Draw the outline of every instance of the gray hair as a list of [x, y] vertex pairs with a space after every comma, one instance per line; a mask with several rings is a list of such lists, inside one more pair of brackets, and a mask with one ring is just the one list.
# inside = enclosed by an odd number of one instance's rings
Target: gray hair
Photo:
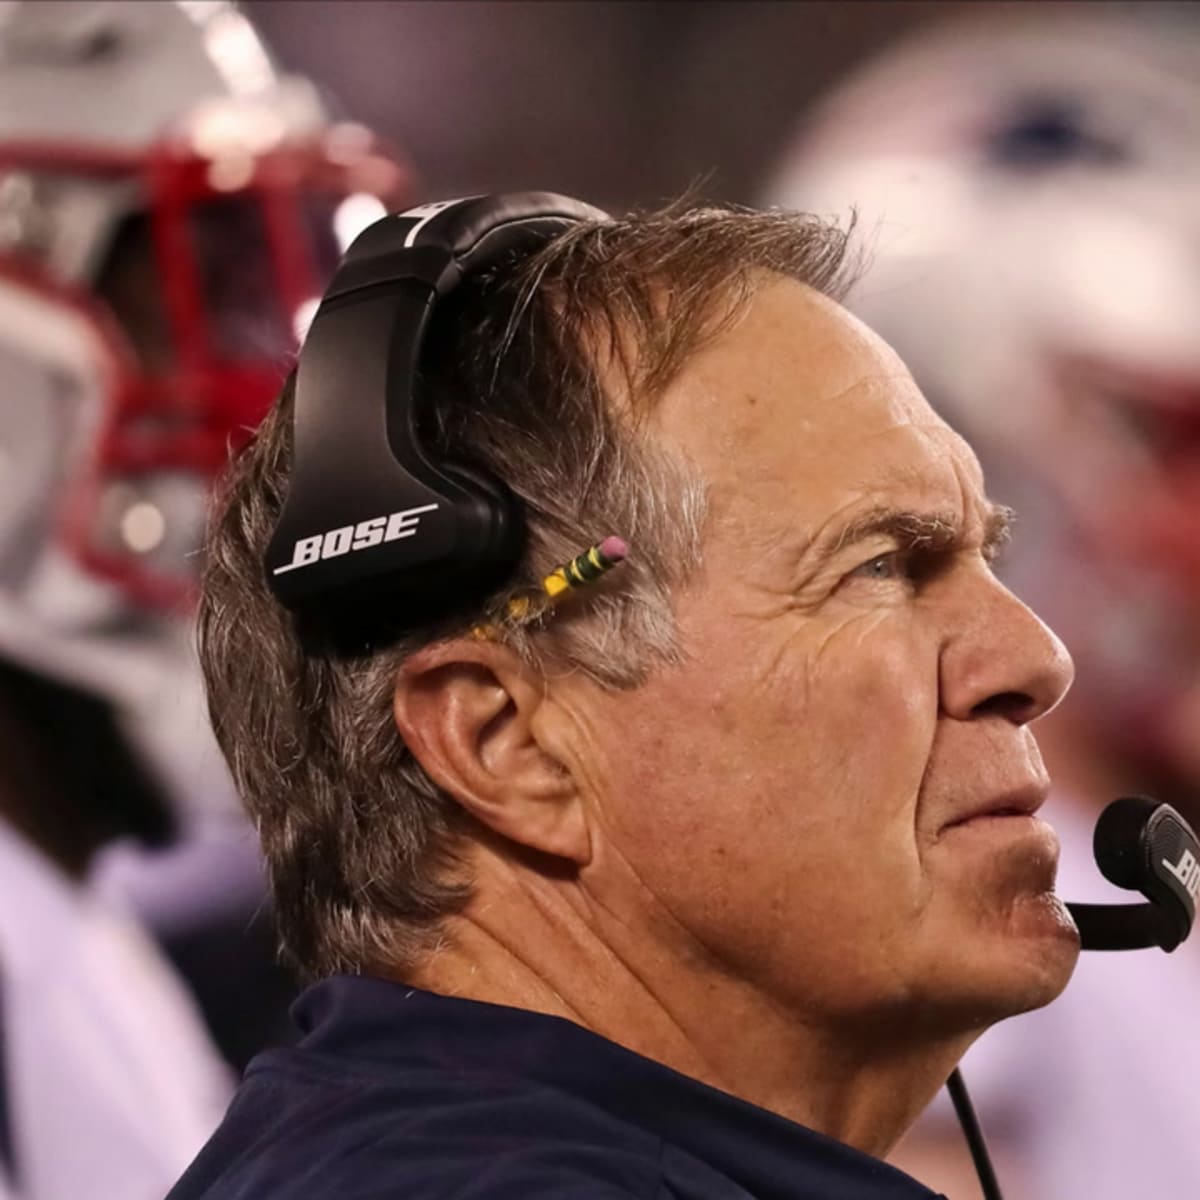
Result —
[[[627, 564], [577, 596], [545, 627], [501, 628], [500, 635], [532, 665], [565, 664], [610, 689], [636, 686], [654, 667], [678, 659], [672, 593], [699, 565], [706, 489], [691, 467], [645, 429], [657, 399], [696, 350], [737, 318], [770, 272], [799, 280], [835, 298], [841, 295], [845, 233], [807, 216], [679, 205], [655, 212], [575, 225], [536, 253], [465, 284], [436, 315], [422, 372], [432, 414], [426, 436], [441, 454], [478, 465], [503, 479], [524, 505], [528, 540], [508, 587], [524, 589], [610, 532], [624, 537], [634, 549]], [[307, 977], [386, 966], [399, 971], [432, 948], [445, 917], [463, 906], [471, 893], [459, 853], [468, 825], [456, 802], [431, 781], [396, 731], [391, 709], [397, 671], [408, 655], [432, 641], [463, 633], [498, 610], [502, 595], [488, 596], [448, 618], [424, 623], [373, 652], [349, 655], [313, 651], [265, 586], [263, 556], [286, 493], [291, 464], [292, 381], [228, 474], [209, 530], [199, 622], [201, 651], [213, 725], [245, 803], [257, 823], [270, 873], [283, 955]]]

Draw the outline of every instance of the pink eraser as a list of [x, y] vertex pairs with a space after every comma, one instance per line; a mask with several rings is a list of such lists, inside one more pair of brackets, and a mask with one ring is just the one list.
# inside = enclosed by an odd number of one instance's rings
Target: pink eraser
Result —
[[625, 540], [615, 535], [610, 535], [601, 542], [598, 547], [599, 552], [613, 564], [621, 562], [628, 556], [629, 548]]

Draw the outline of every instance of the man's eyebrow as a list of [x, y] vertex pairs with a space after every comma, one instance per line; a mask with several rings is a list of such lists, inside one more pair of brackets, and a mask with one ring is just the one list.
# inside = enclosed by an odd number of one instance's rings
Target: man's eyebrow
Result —
[[998, 504], [992, 504], [985, 525], [982, 553], [989, 563], [994, 561], [1010, 540], [1016, 520], [1016, 512], [1010, 507]]
[[[902, 550], [922, 550], [935, 552], [953, 549], [965, 540], [960, 519], [956, 514], [933, 511], [900, 510], [884, 507], [875, 507], [860, 514], [836, 532], [826, 548], [827, 553], [832, 554], [852, 545], [873, 537], [882, 536], [893, 539]], [[981, 548], [985, 558], [991, 561], [1010, 537], [1014, 516], [1013, 511], [1003, 505], [989, 505]]]

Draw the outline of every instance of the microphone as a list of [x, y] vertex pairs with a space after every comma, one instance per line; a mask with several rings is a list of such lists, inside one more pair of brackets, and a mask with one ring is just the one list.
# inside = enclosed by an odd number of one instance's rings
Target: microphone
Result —
[[1100, 816], [1093, 836], [1093, 851], [1102, 874], [1114, 885], [1143, 893], [1149, 903], [1132, 905], [1066, 904], [1080, 932], [1083, 950], [1126, 950], [1157, 946], [1170, 953], [1190, 934], [1200, 896], [1200, 842], [1189, 824], [1173, 807], [1145, 796], [1129, 796], [1113, 801]]
[[[1113, 885], [1143, 893], [1148, 903], [1126, 905], [1066, 904], [1080, 932], [1082, 950], [1126, 950], [1158, 946], [1170, 953], [1190, 934], [1200, 898], [1200, 842], [1188, 822], [1171, 806], [1142, 795], [1115, 799], [1101, 814], [1093, 835], [1093, 852], [1102, 873]], [[982, 1133], [959, 1069], [955, 1069], [947, 1083], [986, 1200], [1003, 1200]]]

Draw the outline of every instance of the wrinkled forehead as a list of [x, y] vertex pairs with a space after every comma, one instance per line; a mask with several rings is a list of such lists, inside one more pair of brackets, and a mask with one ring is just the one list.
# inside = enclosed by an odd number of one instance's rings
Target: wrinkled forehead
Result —
[[736, 324], [693, 359], [663, 396], [655, 421], [664, 440], [678, 448], [708, 481], [715, 506], [726, 511], [782, 513], [789, 522], [820, 523], [830, 512], [868, 494], [884, 500], [892, 490], [914, 503], [924, 496], [962, 508], [965, 496], [983, 495], [978, 465], [968, 446], [931, 410], [899, 357], [876, 334], [834, 302], [795, 282], [781, 281], [765, 285]]

